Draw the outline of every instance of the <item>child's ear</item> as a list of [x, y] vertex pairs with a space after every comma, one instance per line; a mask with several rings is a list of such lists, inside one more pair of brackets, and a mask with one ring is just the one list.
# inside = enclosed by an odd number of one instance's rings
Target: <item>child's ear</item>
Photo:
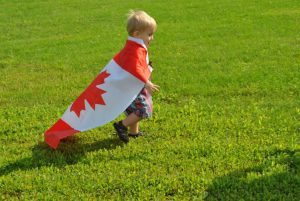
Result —
[[134, 31], [132, 35], [134, 36], [132, 37], [135, 37], [139, 35], [139, 31]]

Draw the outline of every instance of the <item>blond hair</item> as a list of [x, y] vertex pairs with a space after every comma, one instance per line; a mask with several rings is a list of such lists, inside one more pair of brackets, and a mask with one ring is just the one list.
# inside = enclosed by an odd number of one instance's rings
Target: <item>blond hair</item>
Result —
[[127, 23], [127, 31], [130, 36], [132, 36], [135, 31], [142, 32], [149, 28], [152, 29], [153, 32], [157, 30], [156, 29], [157, 25], [155, 20], [145, 12], [140, 10], [136, 11], [132, 10], [130, 10], [128, 14]]

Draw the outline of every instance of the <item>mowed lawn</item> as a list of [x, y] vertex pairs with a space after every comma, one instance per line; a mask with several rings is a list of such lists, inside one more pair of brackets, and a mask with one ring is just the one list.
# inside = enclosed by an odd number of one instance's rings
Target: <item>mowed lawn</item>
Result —
[[[0, 200], [276, 200], [299, 201], [300, 168], [300, 5], [298, 0], [275, 0], [247, 1], [243, 0], [145, 1], [98, 0], [78, 1], [25, 0], [21, 1], [0, 0]], [[150, 58], [153, 62], [153, 82], [161, 86], [161, 91], [154, 95], [154, 113], [152, 118], [141, 123], [141, 128], [146, 134], [143, 138], [133, 139], [126, 145], [120, 142], [115, 134], [112, 123], [71, 137], [62, 142], [57, 150], [50, 149], [44, 142], [43, 133], [57, 121], [68, 107], [96, 76], [108, 62], [124, 45], [126, 38], [126, 13], [131, 9], [143, 9], [157, 20], [158, 28], [149, 50]]]

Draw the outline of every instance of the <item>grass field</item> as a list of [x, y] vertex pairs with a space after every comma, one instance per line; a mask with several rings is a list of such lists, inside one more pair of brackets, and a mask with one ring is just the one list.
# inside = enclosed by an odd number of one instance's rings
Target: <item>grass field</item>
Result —
[[[146, 1], [96, 0], [80, 1], [22, 0], [0, 0], [0, 194], [0, 200], [198, 200], [299, 200], [300, 196], [300, 44], [300, 5], [298, 0], [242, 0]], [[116, 137], [111, 123], [99, 128], [73, 136], [60, 144], [57, 150], [52, 150], [43, 142], [43, 132], [55, 123], [69, 105], [97, 75], [102, 68], [123, 46], [127, 36], [125, 28], [126, 14], [129, 9], [144, 9], [158, 21], [158, 29], [149, 50], [154, 67], [153, 82], [161, 86], [161, 91], [154, 96], [154, 116], [141, 124], [141, 129], [148, 134], [124, 146]]]

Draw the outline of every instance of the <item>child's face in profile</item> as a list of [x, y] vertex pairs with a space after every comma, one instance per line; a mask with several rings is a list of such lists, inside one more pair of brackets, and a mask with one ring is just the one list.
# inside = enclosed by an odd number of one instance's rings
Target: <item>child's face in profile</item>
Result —
[[147, 46], [145, 47], [148, 47], [150, 43], [153, 39], [154, 37], [154, 33], [152, 29], [150, 28], [146, 29], [145, 31], [141, 32], [136, 32], [135, 36], [134, 37], [138, 38], [143, 40], [145, 45]]

